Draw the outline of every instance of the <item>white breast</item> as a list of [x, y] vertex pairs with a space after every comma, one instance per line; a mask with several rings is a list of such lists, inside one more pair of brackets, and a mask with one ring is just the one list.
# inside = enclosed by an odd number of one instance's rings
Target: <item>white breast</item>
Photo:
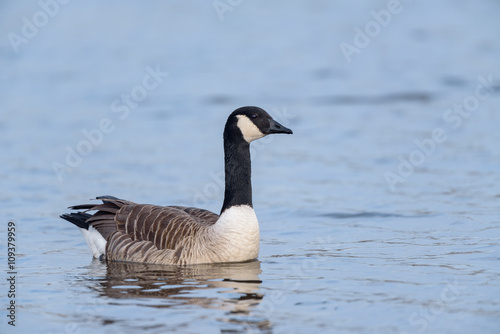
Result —
[[227, 261], [244, 261], [254, 259], [258, 257], [259, 249], [260, 237], [258, 221], [253, 208], [247, 205], [240, 205], [231, 207], [225, 210], [221, 215], [214, 227], [214, 231], [220, 239], [221, 243], [220, 248], [224, 258], [227, 258]]

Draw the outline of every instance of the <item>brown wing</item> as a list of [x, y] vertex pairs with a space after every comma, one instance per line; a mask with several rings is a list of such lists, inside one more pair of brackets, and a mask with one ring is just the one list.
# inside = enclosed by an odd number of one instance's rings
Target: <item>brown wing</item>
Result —
[[133, 204], [124, 206], [116, 213], [115, 220], [117, 228], [120, 232], [128, 235], [133, 241], [149, 241], [153, 243], [157, 249], [175, 249], [180, 241], [187, 237], [195, 237], [202, 228], [215, 224], [219, 216], [207, 210], [175, 206], [169, 206], [165, 207], [161, 206]]
[[102, 204], [96, 205], [88, 204], [73, 206], [72, 209], [86, 209], [90, 211], [96, 210], [97, 212], [90, 217], [87, 222], [98, 231], [107, 240], [116, 232], [120, 232], [128, 236], [134, 241], [149, 241], [153, 243], [157, 249], [175, 249], [178, 242], [186, 237], [193, 237], [202, 229], [212, 225], [219, 219], [218, 215], [210, 211], [196, 208], [179, 206], [161, 206], [145, 204], [140, 204], [108, 196], [96, 197], [102, 200]]
[[87, 204], [71, 207], [75, 209], [85, 209], [89, 211], [96, 210], [97, 212], [88, 219], [87, 223], [97, 229], [108, 242], [106, 256], [111, 260], [159, 263], [176, 263], [187, 245], [196, 238], [200, 231], [214, 224], [220, 216], [207, 210], [189, 207], [173, 206], [166, 207], [151, 205], [139, 204], [107, 196], [97, 198], [102, 200], [104, 204], [94, 205]]

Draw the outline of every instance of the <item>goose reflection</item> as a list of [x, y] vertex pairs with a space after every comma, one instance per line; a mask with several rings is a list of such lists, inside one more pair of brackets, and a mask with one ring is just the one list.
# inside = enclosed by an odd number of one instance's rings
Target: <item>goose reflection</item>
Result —
[[207, 308], [221, 309], [232, 314], [248, 315], [262, 300], [264, 295], [259, 292], [262, 281], [258, 277], [262, 271], [260, 266], [261, 262], [257, 260], [243, 263], [228, 263], [186, 266], [164, 266], [136, 263], [127, 263], [113, 262], [105, 264], [94, 262], [89, 273], [94, 283], [92, 288], [98, 291], [100, 295], [112, 298], [123, 299], [123, 298], [136, 299], [137, 303], [146, 306], [166, 308], [182, 305], [197, 305]]

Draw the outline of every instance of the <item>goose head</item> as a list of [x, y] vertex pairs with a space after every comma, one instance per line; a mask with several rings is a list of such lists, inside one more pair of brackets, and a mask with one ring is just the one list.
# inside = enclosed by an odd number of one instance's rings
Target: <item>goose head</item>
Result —
[[271, 134], [279, 133], [292, 134], [292, 130], [282, 125], [276, 121], [264, 110], [258, 107], [250, 106], [237, 108], [228, 118], [225, 129], [224, 134], [225, 137], [229, 136], [241, 136], [248, 143], [265, 136]]

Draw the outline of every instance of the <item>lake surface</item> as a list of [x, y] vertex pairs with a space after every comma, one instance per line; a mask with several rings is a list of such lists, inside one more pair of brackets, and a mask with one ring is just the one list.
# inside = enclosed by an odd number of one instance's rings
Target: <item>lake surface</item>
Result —
[[[245, 1], [196, 2], [168, 1], [4, 2], [0, 5], [0, 119], [1, 238], [0, 333], [283, 333], [500, 333], [500, 40], [500, 4], [496, 1], [402, 1], [396, 6], [387, 1], [303, 1]], [[222, 128], [230, 112], [243, 105], [259, 105], [295, 133], [290, 136], [278, 135], [252, 143], [254, 207], [260, 222], [261, 244], [258, 262], [174, 267], [102, 263], [93, 259], [78, 229], [57, 217], [71, 205], [85, 203], [96, 196], [109, 194], [139, 203], [196, 206], [219, 212], [223, 194]], [[7, 242], [9, 221], [15, 224], [16, 327], [9, 325], [6, 308], [10, 305]]]

